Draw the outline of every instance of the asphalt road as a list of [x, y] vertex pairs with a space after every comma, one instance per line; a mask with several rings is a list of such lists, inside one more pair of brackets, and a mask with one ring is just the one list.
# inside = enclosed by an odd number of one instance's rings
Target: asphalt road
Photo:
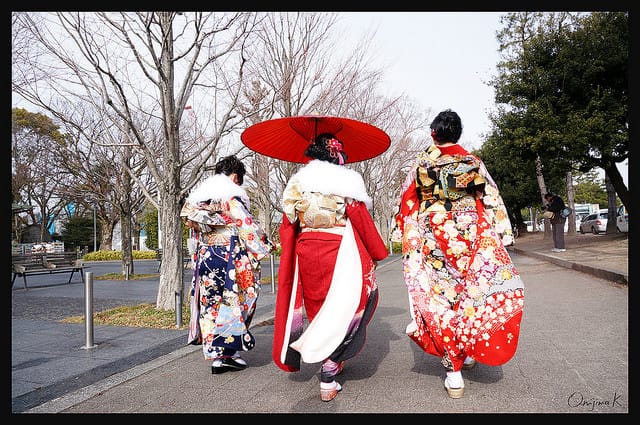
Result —
[[319, 364], [304, 364], [298, 373], [285, 373], [276, 368], [270, 358], [272, 325], [266, 324], [253, 328], [258, 343], [255, 349], [243, 354], [250, 366], [240, 373], [213, 375], [198, 349], [170, 353], [165, 361], [139, 366], [139, 373], [132, 369], [120, 381], [114, 375], [110, 384], [69, 394], [58, 401], [30, 411], [36, 413], [50, 409], [62, 413], [367, 413], [393, 414], [402, 413], [430, 414], [437, 413], [561, 413], [583, 414], [598, 413], [623, 414], [629, 412], [628, 371], [628, 287], [582, 273], [539, 259], [514, 253], [513, 258], [525, 282], [525, 310], [517, 354], [507, 363], [496, 367], [479, 364], [472, 370], [463, 372], [466, 388], [463, 398], [455, 400], [448, 397], [443, 386], [444, 370], [437, 359], [422, 352], [403, 332], [409, 320], [407, 296], [401, 276], [401, 261], [396, 256], [378, 269], [380, 302], [370, 326], [365, 347], [357, 357], [349, 361], [340, 379], [344, 389], [331, 403], [320, 402], [317, 375]]

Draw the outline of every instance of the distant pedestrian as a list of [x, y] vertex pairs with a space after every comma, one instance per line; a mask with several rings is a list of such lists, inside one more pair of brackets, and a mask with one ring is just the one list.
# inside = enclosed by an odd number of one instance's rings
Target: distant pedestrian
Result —
[[506, 209], [497, 187], [481, 160], [457, 144], [462, 131], [461, 119], [455, 111], [445, 110], [438, 114], [431, 124], [433, 144], [419, 154], [411, 167], [403, 185], [397, 224], [403, 235], [402, 247], [404, 280], [409, 294], [411, 321], [406, 329], [406, 334], [426, 352], [439, 357], [446, 370], [444, 385], [450, 398], [463, 397], [464, 385], [461, 370], [472, 368], [476, 362], [494, 366], [504, 364], [512, 358], [517, 348], [524, 301], [524, 285], [505, 247], [513, 243], [512, 228]]
[[552, 212], [553, 216], [550, 220], [552, 231], [554, 247], [551, 251], [554, 252], [565, 252], [564, 229], [566, 218], [562, 216], [561, 211], [565, 209], [565, 204], [561, 197], [552, 193], [546, 193], [544, 197], [547, 203], [543, 208], [547, 211]]
[[250, 201], [246, 192], [241, 186], [246, 168], [236, 156], [227, 156], [216, 163], [214, 175], [205, 180], [191, 192], [181, 212], [181, 216], [187, 226], [195, 230], [197, 237], [195, 265], [191, 289], [191, 314], [188, 344], [202, 344], [205, 359], [212, 361], [211, 370], [213, 374], [242, 370], [247, 367], [246, 361], [240, 357], [239, 351], [251, 350], [255, 344], [254, 338], [248, 330], [255, 311], [260, 289], [260, 278], [259, 261], [273, 250], [274, 246], [250, 212]]

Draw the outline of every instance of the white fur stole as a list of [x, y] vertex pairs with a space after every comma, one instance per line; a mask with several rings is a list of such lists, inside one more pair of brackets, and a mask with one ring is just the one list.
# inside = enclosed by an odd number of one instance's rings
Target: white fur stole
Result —
[[211, 199], [214, 200], [228, 200], [234, 197], [240, 197], [247, 209], [250, 209], [250, 202], [249, 197], [245, 190], [230, 179], [229, 176], [222, 174], [216, 174], [209, 177], [196, 186], [191, 192], [186, 201], [194, 205], [199, 202]]
[[326, 161], [316, 160], [312, 160], [299, 170], [292, 178], [296, 177], [299, 181], [303, 191], [318, 192], [325, 194], [332, 194], [350, 198], [364, 202], [369, 210], [372, 206], [372, 199], [367, 193], [363, 178], [359, 173], [344, 166], [331, 163]]

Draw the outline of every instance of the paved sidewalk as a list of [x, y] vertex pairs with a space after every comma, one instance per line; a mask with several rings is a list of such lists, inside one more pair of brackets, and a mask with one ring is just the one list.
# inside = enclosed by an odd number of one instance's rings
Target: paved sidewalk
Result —
[[[73, 284], [35, 285], [25, 292], [17, 280], [12, 291], [12, 413], [117, 412], [123, 409], [116, 404], [97, 407], [91, 403], [90, 398], [116, 387], [124, 387], [148, 376], [149, 388], [143, 391], [146, 401], [132, 400], [131, 412], [162, 411], [155, 403], [161, 403], [160, 389], [153, 389], [155, 376], [166, 369], [165, 382], [173, 382], [170, 392], [185, 391], [184, 380], [195, 373], [202, 380], [200, 367], [205, 368], [200, 346], [185, 346], [187, 331], [105, 326], [96, 326], [94, 333], [96, 347], [90, 349], [84, 348], [86, 333], [84, 324], [66, 324], [58, 322], [64, 316], [84, 314], [84, 284], [74, 279]], [[628, 283], [628, 235], [584, 235], [566, 236], [567, 252], [551, 253], [552, 243], [540, 234], [522, 236], [510, 250], [516, 263], [535, 264], [550, 262], [564, 268], [575, 270], [618, 283]], [[251, 375], [257, 389], [271, 384], [264, 379], [274, 379], [271, 369], [277, 369], [270, 361], [270, 336], [275, 296], [269, 284], [263, 286], [253, 327], [258, 343], [267, 346], [246, 353], [251, 367], [241, 374], [224, 374], [219, 377], [229, 385], [240, 376]], [[148, 281], [94, 281], [94, 312], [118, 305], [156, 301], [157, 279]], [[381, 264], [380, 288], [401, 284], [400, 256], [394, 255]], [[317, 371], [309, 369], [295, 374], [282, 374], [279, 381], [313, 381], [310, 377]], [[626, 295], [625, 300], [614, 314], [624, 320], [624, 349], [622, 366], [626, 371]], [[406, 322], [405, 312], [381, 306], [376, 316], [401, 315]], [[194, 404], [191, 410], [180, 410], [173, 399], [164, 409], [168, 411], [197, 411]], [[136, 273], [145, 273], [144, 267], [157, 267], [157, 262], [136, 264]], [[383, 335], [375, 336], [392, 341], [399, 338], [383, 326]], [[243, 408], [238, 411], [269, 411], [269, 404], [262, 403], [254, 409]], [[440, 369], [430, 364], [427, 374], [437, 378]], [[406, 304], [406, 294], [396, 290], [392, 296], [401, 296], [400, 305]], [[387, 347], [369, 347], [376, 350], [382, 348], [388, 358], [396, 356]], [[107, 264], [92, 265], [95, 276], [100, 276], [99, 270]], [[357, 369], [354, 373], [364, 380], [368, 372]], [[624, 390], [626, 411], [628, 411], [628, 398], [625, 381]], [[263, 267], [263, 276], [269, 276], [269, 263]], [[413, 349], [413, 357], [422, 358], [423, 354]], [[261, 393], [267, 400], [278, 395]], [[403, 395], [379, 394], [385, 398]], [[190, 276], [186, 272], [185, 287]], [[582, 315], [577, 307], [574, 315]], [[390, 374], [390, 382], [398, 379]], [[618, 301], [617, 290], [612, 296]]]
[[[84, 316], [86, 309], [85, 287], [79, 275], [75, 275], [70, 285], [66, 283], [67, 277], [60, 275], [33, 275], [27, 278], [28, 290], [23, 289], [22, 279], [17, 278], [12, 288], [11, 341], [11, 386], [12, 412], [19, 413], [83, 387], [90, 386], [109, 377], [181, 349], [187, 351], [199, 349], [195, 346], [186, 346], [188, 329], [160, 329], [93, 325], [93, 339], [84, 324], [72, 324], [59, 322], [67, 316]], [[100, 280], [95, 278], [109, 273], [121, 273], [121, 261], [88, 262], [85, 271], [93, 273], [93, 313], [120, 306], [147, 303], [155, 304], [158, 290], [158, 277], [141, 280]], [[254, 320], [255, 324], [271, 319], [275, 297], [270, 284], [263, 285]], [[135, 260], [135, 274], [157, 274], [157, 260]], [[185, 296], [189, 293], [191, 270], [184, 270]], [[271, 270], [270, 263], [267, 259], [263, 264], [263, 276], [270, 276]], [[183, 324], [188, 325], [189, 317], [182, 317]], [[93, 348], [87, 348], [87, 339], [94, 344]]]
[[566, 251], [559, 253], [552, 252], [553, 242], [550, 234], [548, 239], [544, 239], [543, 232], [527, 234], [515, 240], [514, 246], [509, 248], [511, 251], [550, 261], [558, 265], [619, 283], [628, 284], [629, 280], [628, 263], [629, 252], [628, 247], [629, 238], [627, 233], [618, 233], [610, 235], [600, 234], [601, 235], [585, 234], [565, 235], [565, 243]]

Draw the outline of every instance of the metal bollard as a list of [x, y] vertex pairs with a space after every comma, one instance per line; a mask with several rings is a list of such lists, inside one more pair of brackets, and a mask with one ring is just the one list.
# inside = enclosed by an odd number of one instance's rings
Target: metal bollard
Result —
[[180, 328], [182, 325], [182, 292], [176, 291], [175, 294], [175, 299], [176, 321], [176, 328]]
[[274, 266], [274, 255], [272, 254], [270, 254], [270, 261], [271, 279], [271, 283], [272, 293], [276, 292], [275, 291], [275, 285]]
[[130, 267], [129, 264], [131, 263], [126, 262], [125, 265], [125, 280], [129, 280]]
[[85, 346], [81, 347], [84, 349], [89, 349], [97, 347], [94, 343], [93, 322], [93, 272], [85, 272]]

